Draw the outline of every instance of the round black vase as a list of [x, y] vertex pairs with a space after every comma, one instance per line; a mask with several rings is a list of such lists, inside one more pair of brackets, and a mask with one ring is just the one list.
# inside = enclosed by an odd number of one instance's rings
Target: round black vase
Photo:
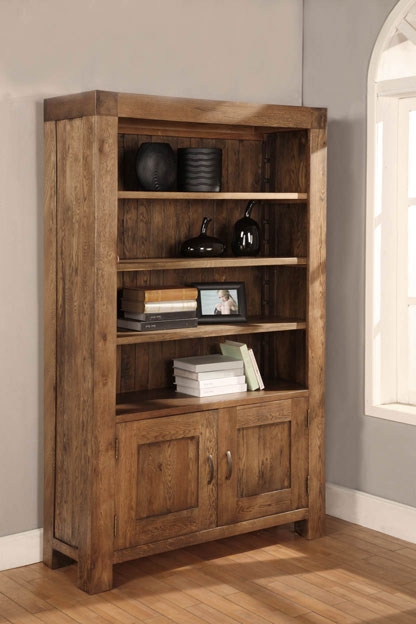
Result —
[[148, 191], [167, 191], [174, 190], [176, 184], [177, 166], [175, 153], [169, 143], [159, 143], [143, 142], [137, 152], [136, 161], [136, 171], [139, 182], [143, 190]]
[[217, 257], [223, 255], [226, 248], [225, 244], [218, 238], [207, 235], [206, 231], [207, 227], [211, 220], [209, 217], [204, 217], [202, 222], [200, 235], [185, 241], [181, 246], [180, 252], [182, 256], [191, 257]]
[[235, 256], [255, 256], [259, 254], [260, 250], [260, 229], [257, 222], [251, 218], [250, 214], [253, 207], [256, 202], [252, 200], [248, 204], [245, 212], [245, 216], [237, 221], [234, 226], [232, 245], [232, 251]]

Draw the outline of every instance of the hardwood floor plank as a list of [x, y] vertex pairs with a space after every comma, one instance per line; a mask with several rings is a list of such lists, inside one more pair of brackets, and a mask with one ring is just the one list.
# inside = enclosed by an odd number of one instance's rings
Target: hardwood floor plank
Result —
[[[250, 614], [259, 614], [268, 622], [272, 624], [289, 624], [292, 622], [297, 622], [298, 615], [305, 615], [308, 611], [296, 605], [289, 606], [289, 601], [280, 602], [279, 604], [274, 600], [272, 594], [268, 600], [264, 592], [259, 591], [258, 593], [242, 593], [235, 594], [228, 600], [234, 601], [246, 610]], [[276, 608], [283, 605], [283, 609]], [[287, 609], [291, 611], [291, 614], [287, 613]]]
[[13, 624], [39, 624], [40, 620], [35, 615], [30, 613], [23, 607], [0, 592], [0, 617], [2, 617], [4, 622], [10, 622]]
[[0, 624], [207, 624], [356, 624], [416, 624], [416, 546], [333, 518], [327, 518], [328, 534], [320, 539], [309, 541], [295, 534], [292, 527], [274, 528], [182, 549], [116, 565], [114, 569], [114, 590], [91, 596], [76, 588], [77, 564], [54, 571], [41, 564], [0, 572]]
[[327, 534], [331, 534], [335, 531], [336, 533], [340, 532], [345, 533], [354, 537], [359, 537], [386, 550], [393, 551], [408, 547], [416, 550], [416, 546], [398, 538], [355, 524], [339, 519], [327, 516], [326, 524], [327, 530]]
[[329, 605], [324, 602], [295, 589], [291, 588], [280, 581], [276, 581], [269, 586], [269, 589], [278, 595], [285, 597], [302, 606], [309, 611], [312, 611], [330, 619], [340, 624], [353, 624], [360, 621], [347, 613], [346, 611], [342, 609], [343, 603], [340, 603], [335, 607]]
[[34, 614], [41, 611], [48, 610], [49, 606], [45, 601], [37, 596], [34, 592], [29, 590], [7, 576], [4, 575], [0, 577], [0, 590], [2, 594], [13, 601], [18, 602], [19, 605], [30, 613]]
[[333, 624], [333, 620], [330, 620], [318, 614], [311, 612], [309, 612], [296, 618], [296, 623], [311, 624]]

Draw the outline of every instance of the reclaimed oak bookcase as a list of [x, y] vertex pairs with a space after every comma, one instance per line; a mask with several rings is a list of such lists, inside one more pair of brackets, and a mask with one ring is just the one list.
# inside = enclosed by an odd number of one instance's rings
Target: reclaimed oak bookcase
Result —
[[[45, 189], [45, 459], [44, 562], [53, 568], [77, 560], [80, 587], [91, 594], [111, 588], [113, 564], [184, 546], [287, 523], [309, 539], [322, 535], [324, 526], [324, 388], [326, 169], [326, 109], [291, 106], [261, 105], [94, 91], [44, 100]], [[117, 333], [117, 293], [124, 285], [172, 286], [203, 282], [245, 282], [248, 318], [247, 323], [203, 325], [183, 330]], [[218, 343], [226, 337], [246, 343], [253, 349], [266, 384], [266, 390], [198, 399], [174, 393], [172, 358], [218, 352]], [[135, 171], [136, 151], [143, 141], [169, 142], [172, 147], [206, 146], [222, 148], [222, 189], [217, 193], [145, 192], [139, 187]], [[252, 198], [258, 202], [251, 213], [262, 229], [262, 252], [257, 258], [231, 256], [232, 227]], [[227, 242], [225, 257], [200, 259], [179, 257], [179, 243], [198, 234], [204, 215], [212, 219], [209, 233]]]

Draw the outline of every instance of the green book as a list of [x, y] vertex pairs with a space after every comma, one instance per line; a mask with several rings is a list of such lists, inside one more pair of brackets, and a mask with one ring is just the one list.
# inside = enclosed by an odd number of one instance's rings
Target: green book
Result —
[[259, 389], [259, 384], [248, 349], [247, 344], [235, 341], [227, 340], [220, 344], [221, 353], [223, 354], [243, 361], [244, 369], [248, 390], [252, 391]]

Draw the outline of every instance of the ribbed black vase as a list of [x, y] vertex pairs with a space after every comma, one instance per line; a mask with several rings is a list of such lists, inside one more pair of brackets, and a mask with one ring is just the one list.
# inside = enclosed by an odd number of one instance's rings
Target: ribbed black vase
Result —
[[178, 186], [179, 190], [190, 192], [219, 192], [221, 188], [222, 160], [222, 150], [219, 148], [178, 148]]

